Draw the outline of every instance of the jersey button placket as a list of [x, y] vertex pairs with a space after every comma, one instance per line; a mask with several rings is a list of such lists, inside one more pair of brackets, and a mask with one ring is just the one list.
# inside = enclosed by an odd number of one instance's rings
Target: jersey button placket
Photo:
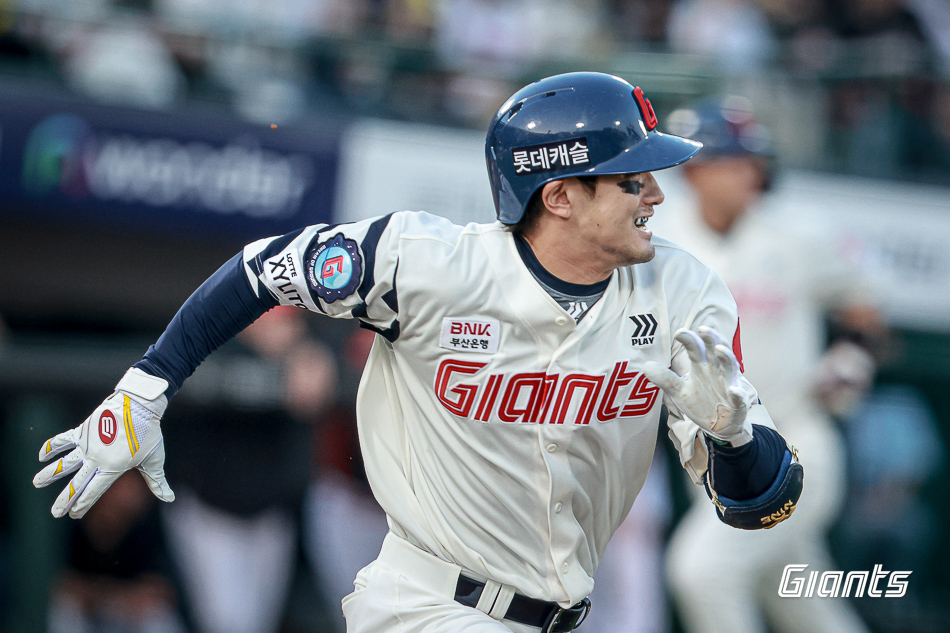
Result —
[[570, 505], [574, 479], [570, 463], [569, 451], [565, 448], [566, 434], [572, 432], [568, 427], [559, 425], [541, 425], [540, 431], [548, 437], [543, 437], [540, 446], [552, 478], [549, 500], [550, 540], [549, 545], [554, 569], [563, 582], [564, 576], [570, 576], [573, 571], [571, 563], [579, 539], [577, 523], [570, 510]]

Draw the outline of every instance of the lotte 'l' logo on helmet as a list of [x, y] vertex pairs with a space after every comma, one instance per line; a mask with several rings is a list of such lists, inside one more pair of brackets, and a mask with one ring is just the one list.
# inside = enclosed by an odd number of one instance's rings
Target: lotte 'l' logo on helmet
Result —
[[651, 103], [639, 86], [634, 88], [633, 94], [638, 103], [642, 116], [643, 114], [644, 123], [649, 130], [655, 129], [659, 124]]

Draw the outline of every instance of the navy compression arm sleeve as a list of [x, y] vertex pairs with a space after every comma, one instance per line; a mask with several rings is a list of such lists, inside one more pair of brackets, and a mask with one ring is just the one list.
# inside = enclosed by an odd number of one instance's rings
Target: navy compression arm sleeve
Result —
[[143, 359], [134, 365], [148, 373], [166, 379], [170, 385], [165, 395], [170, 398], [210, 353], [235, 336], [279, 302], [264, 290], [261, 297], [255, 295], [246, 277], [243, 261], [243, 253], [239, 252], [208, 279], [187, 299], [157, 342], [149, 348]]
[[759, 425], [753, 425], [753, 438], [751, 442], [739, 447], [718, 444], [707, 437], [707, 449], [709, 453], [709, 478], [711, 487], [720, 495], [738, 501], [752, 499], [763, 493], [772, 485], [782, 465], [782, 461], [786, 451], [786, 444], [782, 436], [770, 428]]

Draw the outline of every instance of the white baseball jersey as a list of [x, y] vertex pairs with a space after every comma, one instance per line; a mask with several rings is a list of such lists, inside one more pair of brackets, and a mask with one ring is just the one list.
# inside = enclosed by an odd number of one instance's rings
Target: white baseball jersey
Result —
[[[662, 394], [639, 371], [648, 359], [682, 370], [686, 352], [670, 337], [677, 328], [708, 325], [732, 341], [737, 329], [736, 306], [725, 285], [711, 269], [678, 247], [658, 239], [654, 261], [614, 271], [605, 293], [578, 325], [541, 287], [521, 260], [512, 235], [500, 224], [458, 226], [428, 213], [402, 212], [385, 217], [336, 226], [317, 225], [288, 236], [257, 241], [244, 249], [245, 270], [256, 293], [269, 291], [282, 302], [337, 317], [356, 317], [379, 334], [363, 374], [357, 404], [360, 438], [368, 478], [377, 499], [387, 513], [392, 531], [432, 554], [536, 598], [569, 605], [585, 597], [593, 587], [592, 575], [612, 534], [627, 515], [652, 462]], [[685, 464], [694, 457], [695, 470], [705, 470], [705, 453], [694, 455], [695, 425], [679, 420], [675, 441]]]

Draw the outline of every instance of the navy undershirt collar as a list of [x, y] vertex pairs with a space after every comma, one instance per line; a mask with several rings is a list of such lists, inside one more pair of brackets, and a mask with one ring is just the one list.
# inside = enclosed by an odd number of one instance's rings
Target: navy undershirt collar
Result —
[[577, 284], [564, 281], [554, 276], [544, 268], [537, 259], [530, 246], [520, 233], [515, 233], [514, 237], [516, 246], [523, 261], [528, 268], [537, 279], [556, 291], [569, 296], [584, 297], [601, 294], [605, 291], [610, 281], [610, 277], [593, 284]]

